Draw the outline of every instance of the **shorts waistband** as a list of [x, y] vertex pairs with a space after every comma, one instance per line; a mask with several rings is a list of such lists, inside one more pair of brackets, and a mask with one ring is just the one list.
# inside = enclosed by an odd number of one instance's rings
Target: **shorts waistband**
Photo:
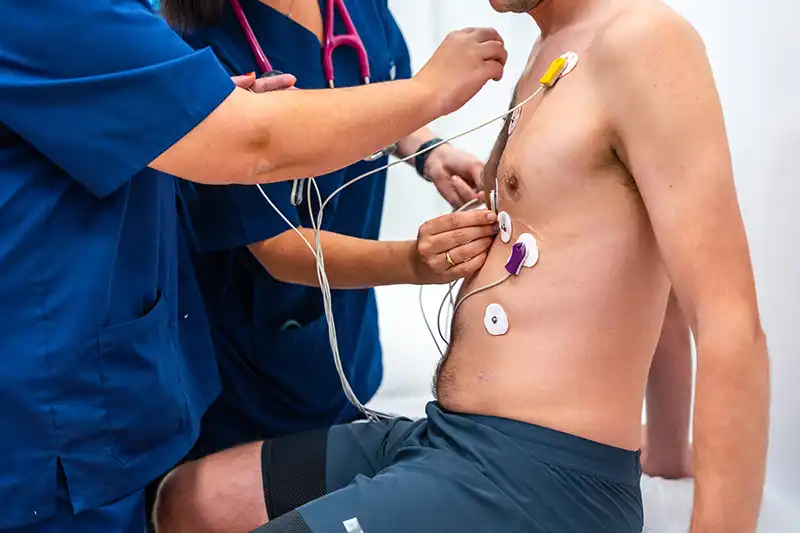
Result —
[[511, 439], [535, 459], [543, 463], [559, 466], [572, 470], [622, 483], [639, 485], [641, 476], [641, 452], [628, 450], [608, 445], [556, 430], [521, 421], [490, 416], [450, 412], [437, 405], [436, 408], [446, 416], [457, 416], [493, 430]]

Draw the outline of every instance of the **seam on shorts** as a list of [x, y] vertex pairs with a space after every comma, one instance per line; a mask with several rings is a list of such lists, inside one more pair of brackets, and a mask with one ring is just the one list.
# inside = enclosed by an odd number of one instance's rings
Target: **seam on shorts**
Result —
[[629, 487], [639, 487], [639, 483], [626, 481], [614, 476], [610, 476], [605, 474], [577, 468], [573, 466], [557, 461], [548, 461], [531, 458], [537, 463], [541, 465], [566, 471], [572, 474], [579, 475], [593, 480], [606, 482]]

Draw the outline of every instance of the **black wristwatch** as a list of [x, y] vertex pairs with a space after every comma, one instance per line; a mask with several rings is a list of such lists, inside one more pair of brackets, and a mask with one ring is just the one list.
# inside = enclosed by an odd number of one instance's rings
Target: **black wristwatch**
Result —
[[[427, 151], [415, 157], [415, 167], [418, 174], [424, 179], [431, 181], [424, 173], [426, 162], [431, 153], [432, 153], [437, 149], [436, 148]], [[432, 146], [442, 143], [443, 144], [444, 139], [438, 138], [434, 138], [425, 142], [419, 147], [418, 151], [426, 150]]]

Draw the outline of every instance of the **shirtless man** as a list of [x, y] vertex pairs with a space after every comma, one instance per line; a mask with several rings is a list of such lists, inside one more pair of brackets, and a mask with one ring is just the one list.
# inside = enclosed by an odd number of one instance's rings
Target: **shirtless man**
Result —
[[[737, 202], [721, 109], [702, 42], [688, 23], [656, 0], [490, 0], [497, 10], [531, 14], [543, 32], [516, 91], [520, 101], [533, 93], [552, 60], [568, 50], [580, 54], [578, 68], [525, 107], [511, 136], [500, 138], [487, 169], [498, 173], [500, 209], [511, 215], [512, 237], [508, 244], [497, 238], [481, 271], [465, 285], [463, 294], [501, 279], [512, 245], [523, 232], [538, 238], [539, 264], [465, 300], [456, 313], [451, 348], [438, 373], [438, 402], [428, 405], [426, 420], [340, 426], [314, 434], [243, 446], [179, 468], [164, 482], [156, 515], [162, 533], [243, 533], [271, 519], [259, 533], [424, 533], [517, 532], [634, 533], [642, 531], [639, 455], [641, 407], [652, 357], [672, 286], [694, 332], [698, 350], [694, 464], [696, 487], [692, 532], [754, 533], [763, 485], [768, 419], [768, 364], [744, 230]], [[483, 320], [489, 304], [499, 304], [509, 324], [505, 335], [491, 336]]]

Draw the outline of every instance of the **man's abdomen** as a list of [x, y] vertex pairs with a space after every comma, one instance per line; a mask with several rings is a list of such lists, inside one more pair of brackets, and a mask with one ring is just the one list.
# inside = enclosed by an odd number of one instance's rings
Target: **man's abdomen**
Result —
[[[581, 228], [551, 225], [546, 235], [540, 235], [540, 263], [494, 288], [472, 296], [461, 305], [455, 315], [451, 348], [437, 378], [437, 392], [440, 403], [449, 410], [515, 419], [555, 429], [614, 446], [633, 450], [639, 447], [641, 410], [649, 366], [662, 324], [669, 286], [648, 226], [628, 223]], [[462, 289], [462, 295], [500, 279], [513, 242], [526, 228], [517, 222], [512, 242], [504, 245], [498, 238], [482, 271]], [[491, 303], [500, 304], [508, 318], [509, 328], [503, 336], [490, 336], [483, 324], [485, 309]], [[603, 226], [615, 229], [600, 231]]]

